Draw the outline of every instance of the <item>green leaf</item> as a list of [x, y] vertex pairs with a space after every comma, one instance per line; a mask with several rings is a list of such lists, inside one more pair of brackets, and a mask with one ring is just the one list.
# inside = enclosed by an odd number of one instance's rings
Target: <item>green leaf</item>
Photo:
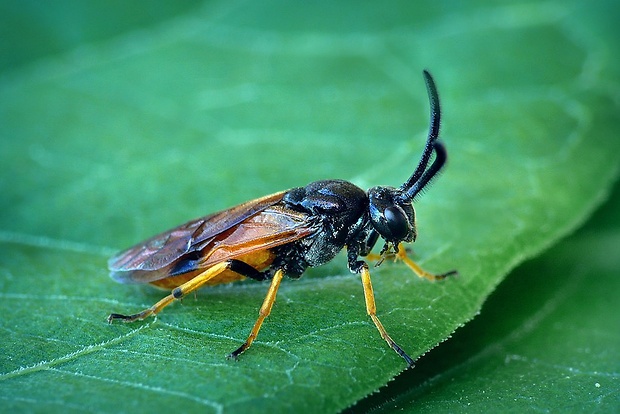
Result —
[[[376, 184], [399, 185], [413, 170], [425, 139], [429, 109], [420, 71], [427, 67], [435, 76], [444, 107], [442, 136], [451, 157], [447, 170], [416, 203], [419, 232], [415, 257], [430, 271], [458, 269], [461, 276], [435, 284], [418, 279], [400, 263], [386, 263], [372, 271], [379, 316], [394, 339], [412, 356], [419, 356], [449, 337], [454, 330], [474, 317], [510, 269], [551, 245], [582, 223], [606, 196], [620, 166], [618, 62], [612, 56], [619, 7], [610, 1], [582, 5], [559, 1], [489, 5], [405, 2], [389, 7], [357, 3], [206, 3], [185, 13], [181, 5], [167, 16], [146, 14], [103, 2], [90, 10], [68, 0], [61, 4], [73, 12], [49, 18], [52, 6], [23, 8], [16, 2], [2, 6], [6, 35], [0, 78], [0, 185], [3, 195], [0, 199], [0, 285], [3, 339], [0, 343], [0, 398], [6, 411], [161, 411], [164, 406], [182, 410], [243, 411], [340, 411], [386, 384], [405, 367], [404, 362], [389, 349], [367, 317], [359, 278], [348, 273], [344, 256], [281, 286], [276, 305], [252, 348], [236, 363], [223, 357], [246, 339], [268, 286], [251, 282], [210, 288], [167, 308], [157, 319], [126, 325], [105, 323], [109, 312], [135, 312], [149, 306], [166, 294], [148, 287], [117, 285], [107, 277], [106, 260], [113, 252], [189, 219], [269, 193], [325, 178], [347, 178], [365, 188]], [[548, 265], [528, 267], [530, 285], [550, 274], [568, 273], [568, 287], [541, 290], [534, 296], [520, 283], [514, 299], [518, 305], [577, 298], [588, 278], [566, 266], [579, 244], [559, 250]], [[487, 377], [513, 377], [502, 387], [522, 396], [523, 381], [511, 376], [520, 361], [543, 378], [553, 369], [578, 366], [570, 361], [543, 364], [547, 342], [520, 343], [518, 337], [506, 355], [517, 355]], [[501, 333], [463, 350], [453, 344], [462, 357], [436, 373], [446, 397], [461, 387], [471, 390], [488, 371], [449, 379], [461, 366], [480, 367], [467, 359], [482, 342], [503, 343]], [[423, 396], [432, 410], [442, 406], [432, 387], [417, 386], [409, 395], [402, 381], [426, 373], [418, 368], [399, 377], [396, 400], [405, 405]], [[509, 334], [519, 331], [521, 314], [505, 307], [493, 315]], [[47, 18], [39, 33], [20, 37], [20, 22]], [[554, 328], [570, 337], [572, 330], [561, 324]], [[594, 333], [609, 326], [590, 321]], [[548, 406], [541, 395], [532, 406]], [[593, 270], [604, 265], [589, 257]], [[568, 258], [553, 268], [556, 257]]]

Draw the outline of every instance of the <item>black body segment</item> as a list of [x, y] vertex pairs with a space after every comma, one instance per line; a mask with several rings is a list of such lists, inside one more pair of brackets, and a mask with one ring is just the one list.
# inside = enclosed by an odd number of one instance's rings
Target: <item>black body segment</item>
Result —
[[[365, 192], [360, 188], [349, 182], [341, 180], [326, 180], [314, 182], [305, 187], [292, 189], [283, 196], [283, 203], [289, 208], [309, 214], [309, 219], [319, 227], [312, 236], [295, 242], [281, 249], [289, 248], [298, 250], [297, 258], [301, 257], [306, 266], [315, 267], [326, 263], [334, 258], [344, 247], [354, 240], [356, 243], [360, 231], [367, 222], [363, 219], [367, 213], [368, 200]], [[293, 273], [301, 274], [305, 269], [298, 266]], [[293, 263], [289, 264], [291, 272], [294, 268]]]

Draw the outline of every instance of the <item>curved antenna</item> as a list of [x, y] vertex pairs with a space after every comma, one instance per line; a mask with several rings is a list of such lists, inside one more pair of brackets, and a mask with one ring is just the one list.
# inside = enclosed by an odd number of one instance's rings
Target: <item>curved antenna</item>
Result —
[[445, 164], [447, 159], [447, 150], [441, 141], [435, 141], [433, 147], [436, 155], [432, 164], [414, 184], [412, 187], [406, 190], [402, 198], [404, 199], [411, 200], [427, 186]]
[[[431, 155], [436, 148], [436, 144], [439, 133], [441, 112], [439, 98], [434, 80], [430, 73], [424, 69], [423, 74], [425, 81], [429, 98], [430, 110], [430, 126], [427, 140], [420, 162], [411, 177], [399, 188], [406, 193], [408, 199], [412, 199], [430, 180], [434, 174], [436, 174], [445, 162], [441, 163], [431, 176], [425, 174]], [[428, 176], [423, 185], [420, 185], [420, 180], [424, 176]], [[432, 166], [427, 172], [432, 170], [437, 162], [437, 158]], [[439, 158], [439, 153], [436, 157]], [[445, 156], [445, 149], [443, 148]]]

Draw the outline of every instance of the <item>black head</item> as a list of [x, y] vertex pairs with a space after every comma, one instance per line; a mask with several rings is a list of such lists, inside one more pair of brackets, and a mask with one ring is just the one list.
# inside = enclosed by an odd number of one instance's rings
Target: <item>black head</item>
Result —
[[[445, 147], [438, 139], [440, 120], [440, 108], [439, 99], [434, 81], [429, 72], [423, 71], [430, 102], [430, 126], [426, 145], [419, 163], [411, 177], [399, 188], [383, 186], [375, 187], [368, 190], [370, 220], [374, 229], [387, 242], [383, 250], [386, 251], [391, 244], [397, 250], [398, 243], [415, 241], [417, 234], [415, 222], [415, 211], [412, 203], [415, 197], [425, 188], [441, 169], [446, 162], [447, 154]], [[433, 162], [429, 167], [430, 158], [435, 154]]]

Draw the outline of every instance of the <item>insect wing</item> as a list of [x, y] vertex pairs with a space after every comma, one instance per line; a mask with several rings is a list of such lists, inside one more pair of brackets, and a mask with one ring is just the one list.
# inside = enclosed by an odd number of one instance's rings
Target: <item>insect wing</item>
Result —
[[301, 239], [321, 230], [321, 226], [310, 220], [308, 214], [294, 211], [279, 204], [270, 207], [258, 214], [247, 219], [220, 236], [215, 237], [211, 245], [206, 246], [201, 259], [197, 263], [198, 268], [209, 267], [228, 259], [243, 257], [261, 250], [266, 250]]
[[[136, 280], [132, 275], [153, 272], [166, 268], [183, 256], [197, 250], [206, 245], [217, 236], [230, 229], [241, 222], [275, 204], [281, 200], [284, 192], [274, 194], [250, 201], [228, 209], [186, 223], [171, 230], [164, 232], [115, 255], [108, 262], [111, 277], [120, 282], [145, 282], [150, 281], [145, 279]], [[153, 274], [154, 280], [160, 278]]]
[[[293, 211], [281, 205], [277, 204], [247, 218], [243, 221], [207, 241], [191, 246], [188, 253], [164, 267], [152, 271], [136, 270], [114, 273], [113, 277], [118, 281], [136, 283], [147, 283], [170, 279], [170, 283], [154, 283], [159, 286], [179, 285], [171, 281], [186, 281], [194, 277], [205, 269], [223, 261], [237, 258], [260, 270], [270, 265], [275, 256], [270, 252], [272, 248], [292, 242], [308, 236], [318, 231], [321, 227], [309, 219], [307, 214]], [[225, 278], [226, 282], [240, 279], [239, 278]], [[219, 279], [214, 284], [222, 283]]]

